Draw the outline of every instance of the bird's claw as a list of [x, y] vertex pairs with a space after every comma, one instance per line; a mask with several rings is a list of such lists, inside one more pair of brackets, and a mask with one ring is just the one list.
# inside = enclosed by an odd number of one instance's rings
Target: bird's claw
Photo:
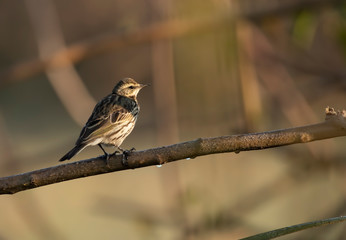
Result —
[[123, 150], [122, 157], [122, 164], [124, 167], [128, 167], [128, 156], [130, 155], [130, 151], [126, 150], [124, 152]]
[[121, 151], [115, 150], [112, 155], [116, 155], [118, 153], [123, 153]]
[[106, 153], [103, 155], [99, 157], [102, 158], [106, 160], [106, 164], [109, 168], [110, 166], [109, 162], [110, 158], [113, 154]]
[[124, 167], [128, 167], [128, 157], [131, 153], [135, 151], [135, 148], [131, 148], [130, 150], [122, 150], [121, 148], [122, 152], [122, 156], [123, 154], [122, 160], [122, 164]]
[[111, 155], [111, 154], [106, 153], [103, 155], [99, 156], [99, 157], [104, 159], [108, 161]]

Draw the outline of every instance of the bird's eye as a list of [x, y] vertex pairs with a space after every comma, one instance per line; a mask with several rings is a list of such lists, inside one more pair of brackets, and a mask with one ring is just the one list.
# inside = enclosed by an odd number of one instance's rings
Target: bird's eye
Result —
[[131, 86], [128, 88], [133, 89], [134, 89], [134, 86]]

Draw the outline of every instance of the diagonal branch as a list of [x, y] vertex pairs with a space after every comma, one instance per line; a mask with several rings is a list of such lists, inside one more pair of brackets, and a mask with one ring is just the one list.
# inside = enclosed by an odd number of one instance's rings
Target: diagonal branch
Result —
[[209, 138], [199, 138], [195, 140], [162, 147], [155, 148], [131, 153], [128, 159], [128, 166], [121, 165], [122, 155], [111, 156], [107, 163], [104, 157], [99, 157], [56, 166], [16, 175], [0, 178], [0, 194], [13, 194], [17, 192], [51, 184], [84, 177], [129, 169], [133, 169], [138, 168], [155, 165], [161, 165], [169, 162], [206, 155], [219, 153], [232, 152], [238, 153], [244, 151], [257, 150], [282, 146], [299, 143], [303, 143], [335, 137], [346, 136], [346, 111], [335, 111], [331, 108], [326, 108], [326, 121], [311, 125], [267, 132]]

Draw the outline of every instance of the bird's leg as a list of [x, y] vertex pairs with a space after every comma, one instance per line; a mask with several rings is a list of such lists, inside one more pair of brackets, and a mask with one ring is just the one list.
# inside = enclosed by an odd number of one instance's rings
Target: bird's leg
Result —
[[104, 149], [101, 144], [98, 144], [98, 145], [104, 153], [104, 157], [106, 158], [107, 164], [108, 166], [108, 161], [110, 156], [112, 155], [108, 153], [104, 150]]
[[119, 151], [117, 152], [121, 153], [119, 152], [124, 153], [122, 152], [127, 151], [119, 147], [117, 147]]
[[108, 155], [109, 155], [104, 149], [101, 144], [98, 144], [98, 145], [104, 153], [106, 157]]
[[124, 151], [118, 147], [117, 146], [118, 150], [115, 150], [113, 154], [111, 155], [116, 155], [117, 153], [121, 153]]

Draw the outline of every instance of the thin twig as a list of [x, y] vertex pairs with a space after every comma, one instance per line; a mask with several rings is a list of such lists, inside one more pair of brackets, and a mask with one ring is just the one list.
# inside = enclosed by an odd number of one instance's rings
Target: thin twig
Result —
[[315, 227], [319, 227], [323, 226], [342, 222], [346, 221], [346, 216], [342, 216], [338, 217], [332, 218], [327, 219], [310, 222], [295, 225], [278, 229], [267, 232], [262, 233], [252, 236], [240, 239], [241, 240], [266, 240], [275, 238], [289, 234]]
[[114, 155], [108, 161], [102, 157], [84, 160], [33, 171], [17, 175], [0, 178], [0, 194], [13, 194], [17, 192], [56, 183], [74, 179], [128, 169], [132, 169], [155, 165], [161, 165], [170, 162], [185, 159], [193, 158], [200, 156], [219, 153], [232, 152], [238, 153], [244, 151], [257, 150], [282, 146], [299, 143], [303, 143], [335, 137], [346, 136], [346, 111], [338, 112], [331, 108], [326, 108], [326, 121], [316, 124], [293, 128], [267, 132], [209, 138], [200, 138], [195, 140], [157, 148], [134, 152], [128, 157], [128, 166], [122, 165], [122, 155]]

